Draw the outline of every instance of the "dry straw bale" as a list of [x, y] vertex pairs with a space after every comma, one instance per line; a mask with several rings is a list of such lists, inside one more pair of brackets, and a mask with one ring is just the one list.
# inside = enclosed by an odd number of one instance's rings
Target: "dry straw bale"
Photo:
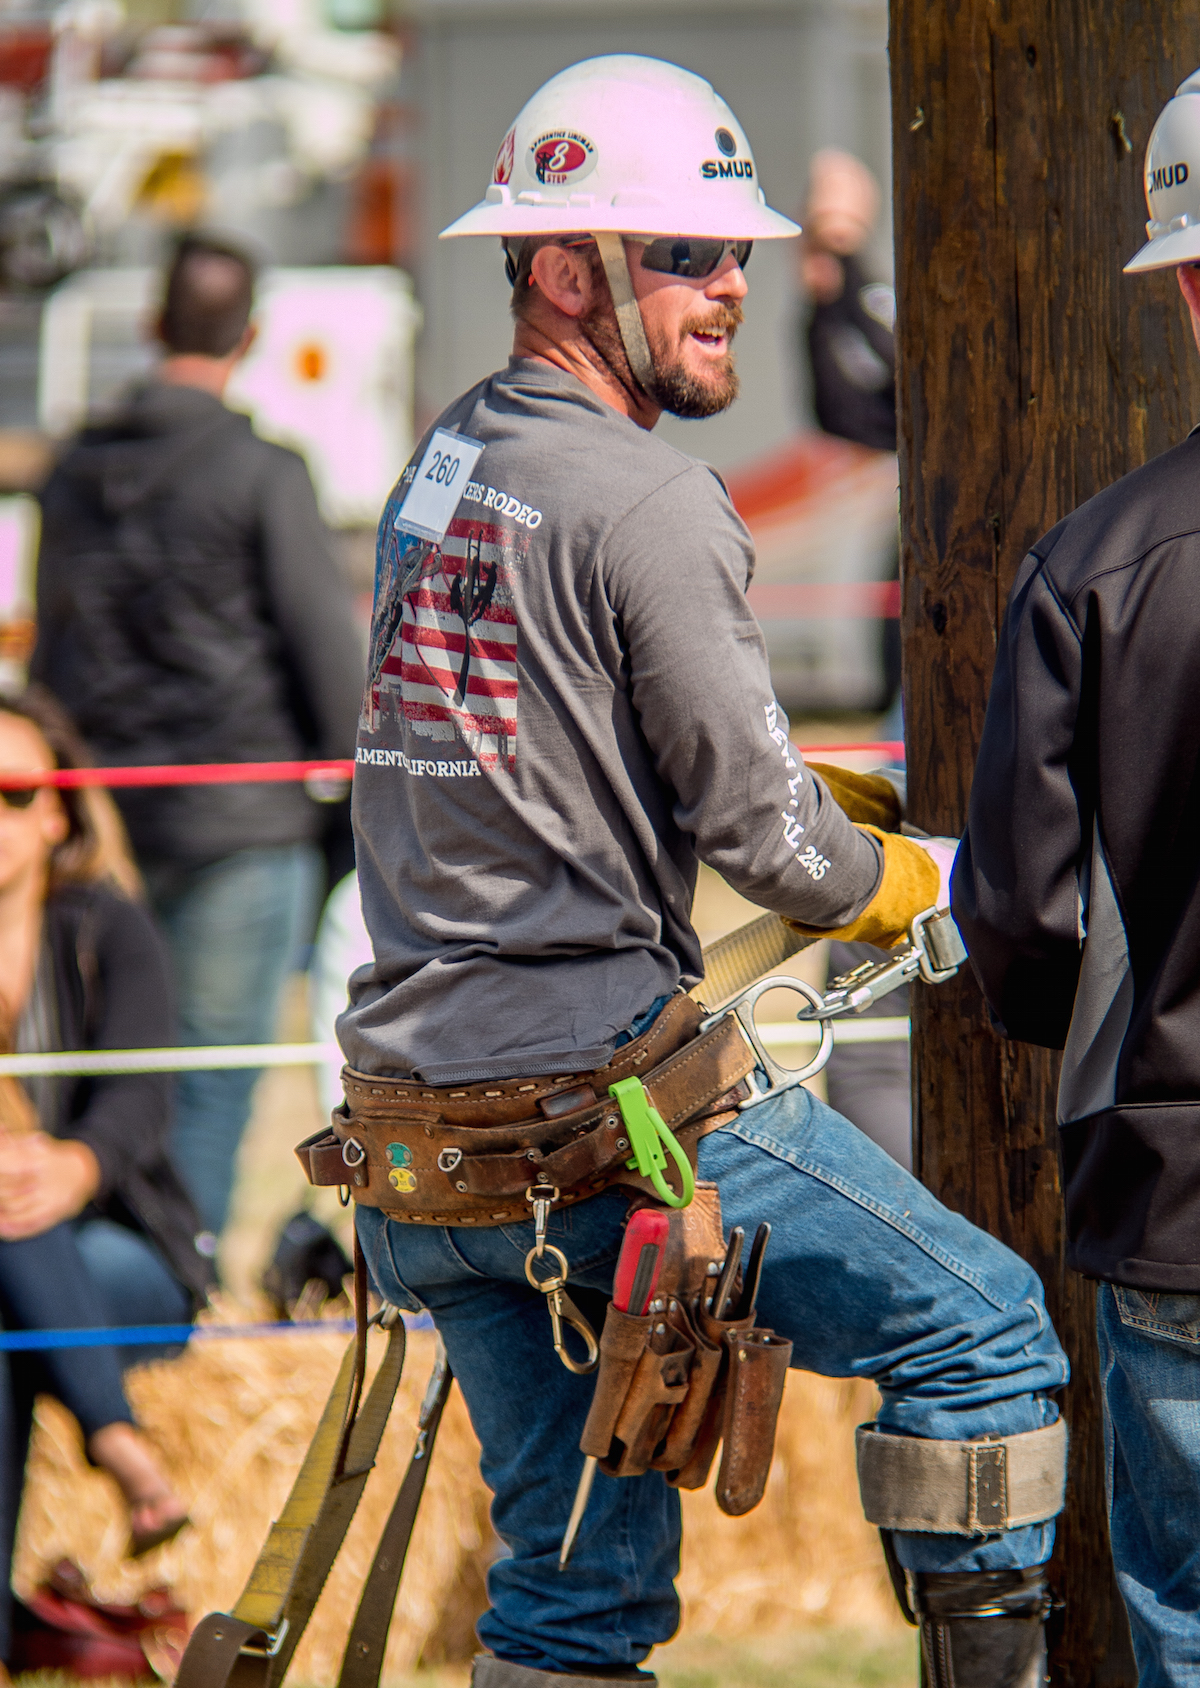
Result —
[[[170, 1582], [193, 1617], [230, 1606], [239, 1593], [273, 1517], [278, 1515], [334, 1377], [345, 1338], [314, 1336], [193, 1343], [179, 1361], [139, 1368], [128, 1381], [138, 1418], [162, 1446], [195, 1526], [141, 1563], [124, 1560], [127, 1521], [111, 1480], [86, 1467], [75, 1422], [54, 1401], [41, 1402], [15, 1569], [18, 1589], [28, 1590], [48, 1565], [65, 1553], [85, 1567], [101, 1597], [128, 1601], [154, 1582]], [[853, 1425], [872, 1415], [873, 1397], [868, 1386], [793, 1374], [785, 1398], [771, 1478], [763, 1504], [745, 1519], [720, 1515], [709, 1492], [684, 1496], [685, 1546], [680, 1586], [689, 1631], [731, 1637], [825, 1623], [879, 1627], [896, 1622], [876, 1537], [861, 1518], [853, 1469]], [[393, 1682], [417, 1664], [465, 1659], [473, 1649], [472, 1624], [483, 1604], [483, 1578], [495, 1545], [487, 1521], [487, 1494], [477, 1472], [477, 1446], [457, 1390], [446, 1412], [390, 1638], [385, 1674]], [[408, 1364], [374, 1475], [290, 1675], [295, 1683], [333, 1682], [358, 1590], [413, 1444], [416, 1412], [432, 1361], [433, 1337], [410, 1335]], [[381, 1337], [371, 1337], [373, 1366], [384, 1348]]]
[[[74, 1421], [55, 1402], [41, 1402], [15, 1568], [17, 1590], [28, 1589], [47, 1565], [66, 1553], [84, 1567], [101, 1597], [126, 1601], [154, 1582], [169, 1582], [193, 1618], [235, 1602], [270, 1525], [284, 1502], [345, 1349], [345, 1337], [318, 1335], [260, 1340], [209, 1340], [191, 1345], [181, 1360], [139, 1368], [127, 1381], [136, 1414], [164, 1451], [195, 1526], [139, 1564], [121, 1558], [129, 1529], [113, 1484], [85, 1466]], [[390, 1639], [387, 1662], [389, 1676], [410, 1670], [420, 1656], [437, 1658], [447, 1647], [460, 1656], [470, 1649], [470, 1626], [482, 1600], [482, 1567], [490, 1542], [485, 1493], [475, 1473], [478, 1449], [457, 1393], [446, 1412]], [[375, 1471], [293, 1668], [293, 1680], [310, 1683], [334, 1681], [356, 1596], [412, 1448], [417, 1410], [432, 1365], [433, 1337], [418, 1332], [410, 1337], [408, 1363]], [[372, 1369], [383, 1349], [383, 1338], [371, 1337]]]

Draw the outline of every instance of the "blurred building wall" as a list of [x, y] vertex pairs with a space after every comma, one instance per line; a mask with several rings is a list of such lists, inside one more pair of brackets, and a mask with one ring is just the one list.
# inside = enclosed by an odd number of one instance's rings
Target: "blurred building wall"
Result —
[[[408, 92], [419, 109], [419, 237], [414, 268], [426, 325], [418, 356], [418, 428], [473, 383], [506, 361], [512, 336], [499, 243], [472, 239], [438, 244], [437, 231], [483, 196], [499, 140], [525, 101], [548, 78], [575, 61], [603, 53], [632, 52], [670, 59], [708, 78], [733, 107], [749, 136], [769, 202], [790, 213], [800, 203], [808, 158], [820, 145], [842, 145], [864, 158], [886, 184], [890, 181], [886, 0], [574, 0], [412, 0], [405, 6]], [[728, 414], [699, 424], [665, 419], [659, 430], [682, 448], [726, 468], [770, 450], [810, 417], [796, 345], [798, 305], [793, 284], [791, 242], [760, 243], [751, 259], [746, 321], [737, 341], [743, 396]], [[872, 256], [878, 273], [890, 276], [891, 232], [887, 225]]]

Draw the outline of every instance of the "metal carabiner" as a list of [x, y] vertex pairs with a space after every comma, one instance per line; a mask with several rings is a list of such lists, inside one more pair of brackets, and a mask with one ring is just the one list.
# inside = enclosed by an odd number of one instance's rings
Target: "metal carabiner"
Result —
[[745, 1110], [773, 1096], [802, 1084], [825, 1066], [833, 1049], [834, 1035], [828, 1020], [822, 1020], [819, 1048], [811, 1061], [799, 1070], [782, 1067], [766, 1049], [755, 1022], [754, 1009], [761, 996], [770, 990], [787, 989], [801, 996], [809, 1008], [819, 1009], [825, 1004], [823, 995], [805, 981], [792, 976], [773, 975], [757, 982], [699, 1024], [698, 1035], [705, 1033], [731, 1013], [737, 1019], [741, 1032], [755, 1053], [758, 1067], [765, 1073], [769, 1082], [765, 1088], [760, 1083], [757, 1070], [746, 1077], [752, 1094], [738, 1105], [740, 1110]]
[[[559, 1271], [543, 1281], [536, 1276], [534, 1264], [539, 1257], [536, 1249], [530, 1251], [525, 1260], [525, 1273], [529, 1283], [547, 1298], [547, 1309], [550, 1316], [553, 1346], [564, 1366], [576, 1375], [588, 1375], [597, 1367], [599, 1356], [599, 1344], [590, 1324], [568, 1295], [565, 1287], [569, 1271], [569, 1264], [563, 1252], [553, 1245], [544, 1245], [543, 1256], [552, 1256], [558, 1265]], [[564, 1323], [575, 1330], [585, 1344], [586, 1359], [583, 1363], [575, 1360], [566, 1348], [563, 1329]]]

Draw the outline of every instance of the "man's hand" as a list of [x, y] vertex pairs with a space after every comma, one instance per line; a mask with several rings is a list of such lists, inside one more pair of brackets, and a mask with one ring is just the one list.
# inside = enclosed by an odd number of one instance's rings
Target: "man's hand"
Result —
[[78, 1215], [96, 1193], [100, 1183], [100, 1168], [94, 1153], [81, 1142], [56, 1139], [41, 1132], [0, 1137], [0, 1240], [14, 1241], [39, 1235], [55, 1225]]

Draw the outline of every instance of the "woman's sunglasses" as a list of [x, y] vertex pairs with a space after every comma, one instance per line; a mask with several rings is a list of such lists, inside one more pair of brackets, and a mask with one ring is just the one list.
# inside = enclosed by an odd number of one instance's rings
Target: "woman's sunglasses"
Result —
[[6, 807], [21, 810], [28, 808], [33, 802], [42, 787], [36, 786], [9, 788], [0, 787], [0, 799]]

